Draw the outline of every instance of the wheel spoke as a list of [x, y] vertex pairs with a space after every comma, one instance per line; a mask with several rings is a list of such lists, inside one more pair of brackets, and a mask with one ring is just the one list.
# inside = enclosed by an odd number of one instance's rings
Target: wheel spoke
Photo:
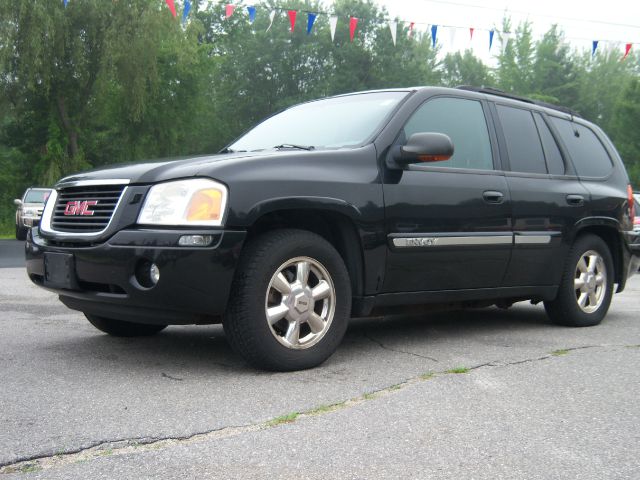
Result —
[[588, 300], [588, 295], [586, 292], [582, 292], [579, 297], [578, 299], [578, 303], [581, 308], [583, 308], [586, 306], [587, 298]]
[[297, 268], [296, 275], [296, 281], [302, 285], [302, 286], [306, 286], [308, 284], [308, 280], [310, 269], [310, 263], [306, 261], [302, 261], [297, 263], [296, 268]]
[[309, 327], [314, 334], [320, 332], [325, 328], [325, 324], [321, 317], [314, 312], [312, 312], [309, 316], [307, 320]]
[[270, 307], [267, 310], [267, 316], [269, 324], [273, 325], [286, 316], [289, 311], [289, 309], [285, 304], [281, 304], [276, 306]]
[[577, 265], [577, 267], [581, 273], [586, 273], [588, 272], [587, 265], [585, 258], [586, 257], [582, 257], [579, 261]]
[[322, 280], [313, 288], [311, 293], [314, 300], [316, 301], [327, 298], [331, 293], [331, 287], [326, 281]]
[[299, 344], [300, 326], [299, 322], [295, 321], [290, 323], [289, 324], [287, 331], [285, 335], [285, 340], [291, 345], [295, 346]]
[[605, 276], [601, 274], [597, 274], [595, 278], [595, 282], [597, 286], [600, 286], [604, 284], [605, 282]]
[[584, 280], [581, 275], [581, 277], [575, 279], [574, 282], [574, 289], [577, 290], [583, 290], [585, 284]]
[[282, 294], [291, 294], [291, 285], [281, 271], [275, 278], [272, 285], [276, 290]]
[[589, 255], [588, 258], [588, 265], [587, 269], [588, 273], [594, 273], [596, 268], [597, 262], [599, 258], [598, 256], [594, 255]]
[[598, 303], [598, 298], [595, 291], [592, 291], [588, 293], [589, 303], [591, 307], [595, 307]]

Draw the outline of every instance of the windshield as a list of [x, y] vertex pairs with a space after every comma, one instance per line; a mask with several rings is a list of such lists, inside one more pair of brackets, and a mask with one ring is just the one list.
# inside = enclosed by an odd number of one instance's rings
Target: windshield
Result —
[[29, 190], [26, 194], [24, 199], [24, 203], [44, 203], [50, 194], [50, 190]]
[[268, 149], [279, 147], [284, 148], [336, 148], [361, 145], [374, 134], [397, 104], [406, 96], [408, 92], [378, 92], [372, 93], [341, 96], [311, 102], [295, 106], [269, 118], [251, 130], [228, 147], [232, 151], [250, 151]]

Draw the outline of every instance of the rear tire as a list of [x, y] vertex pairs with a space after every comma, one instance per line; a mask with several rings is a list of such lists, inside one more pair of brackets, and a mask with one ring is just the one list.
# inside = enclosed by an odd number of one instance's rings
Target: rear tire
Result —
[[232, 294], [223, 323], [224, 330], [230, 344], [248, 363], [257, 368], [278, 371], [291, 371], [312, 368], [322, 363], [336, 350], [346, 331], [351, 309], [351, 287], [348, 273], [341, 257], [332, 245], [323, 238], [308, 231], [289, 229], [269, 232], [256, 238], [244, 247], [232, 288]]
[[608, 246], [599, 236], [588, 234], [578, 238], [570, 250], [565, 267], [556, 299], [544, 302], [545, 308], [550, 319], [555, 323], [560, 325], [580, 327], [598, 325], [605, 316], [609, 308], [613, 293], [614, 270], [612, 257]]
[[150, 336], [155, 334], [166, 328], [167, 325], [144, 324], [117, 320], [85, 313], [85, 316], [92, 325], [99, 330], [112, 336], [121, 337], [133, 337]]

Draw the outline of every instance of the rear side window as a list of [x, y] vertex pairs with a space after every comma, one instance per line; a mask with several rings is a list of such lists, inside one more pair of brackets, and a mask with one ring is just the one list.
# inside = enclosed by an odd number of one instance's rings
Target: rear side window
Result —
[[517, 172], [547, 174], [547, 169], [544, 154], [536, 126], [532, 115], [530, 111], [521, 109], [497, 105], [498, 114], [504, 134], [511, 170]]
[[565, 166], [562, 155], [554, 138], [546, 123], [539, 113], [534, 113], [534, 117], [542, 143], [549, 173], [556, 175], [565, 175]]
[[454, 155], [447, 161], [439, 162], [434, 166], [443, 166], [455, 168], [464, 168], [490, 170], [494, 168], [488, 129], [482, 106], [479, 101], [455, 98], [434, 98], [419, 107], [404, 127], [404, 134], [407, 139], [414, 133], [425, 132], [433, 132], [447, 134], [454, 144]]
[[612, 163], [610, 158], [603, 145], [591, 129], [579, 124], [555, 117], [551, 117], [553, 125], [557, 128], [561, 138], [565, 145], [572, 160], [577, 172], [580, 177], [603, 177], [608, 175], [612, 168]]

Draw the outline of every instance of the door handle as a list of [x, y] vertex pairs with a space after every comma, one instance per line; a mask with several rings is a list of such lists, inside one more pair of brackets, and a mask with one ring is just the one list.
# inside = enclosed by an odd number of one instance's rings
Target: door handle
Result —
[[566, 196], [566, 200], [569, 205], [574, 206], [580, 206], [584, 205], [584, 198], [582, 195], [574, 194], [570, 194]]
[[483, 193], [483, 198], [486, 203], [497, 204], [498, 204], [502, 203], [504, 199], [504, 195], [502, 192], [496, 191], [486, 191], [484, 192]]

